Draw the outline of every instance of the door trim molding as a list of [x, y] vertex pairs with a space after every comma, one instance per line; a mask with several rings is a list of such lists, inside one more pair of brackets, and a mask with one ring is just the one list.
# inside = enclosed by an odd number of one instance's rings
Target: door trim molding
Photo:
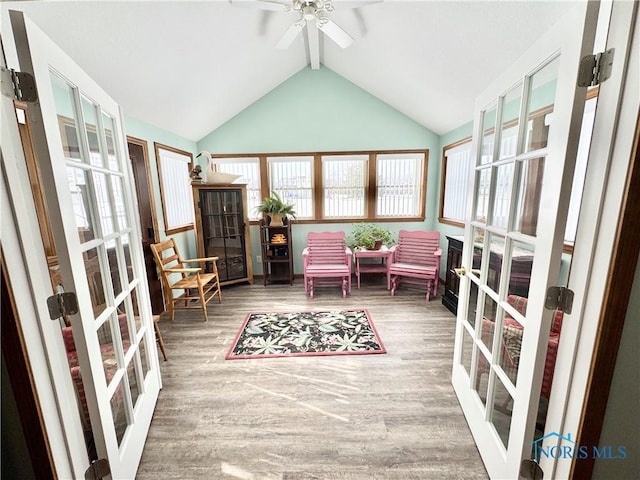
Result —
[[[612, 263], [609, 270], [594, 351], [576, 444], [581, 445], [599, 445], [619, 348], [628, 308], [640, 247], [636, 239], [640, 237], [640, 177], [640, 113], [636, 123], [635, 136], [619, 224], [615, 239]], [[591, 478], [595, 464], [595, 458], [591, 457], [576, 460], [572, 466], [571, 478]]]
[[149, 189], [148, 193], [150, 201], [152, 220], [154, 231], [154, 242], [160, 242], [158, 221], [156, 205], [152, 179], [150, 162], [149, 158], [148, 143], [146, 140], [128, 135], [126, 137], [126, 142], [139, 146], [143, 149], [143, 157], [147, 179], [148, 189]]
[[31, 461], [31, 466], [37, 478], [57, 478], [53, 455], [46, 432], [44, 419], [24, 341], [24, 336], [19, 319], [12, 287], [5, 263], [4, 252], [1, 256], [1, 289], [2, 343], [2, 355], [9, 378], [12, 392], [10, 394], [14, 396], [24, 437]]

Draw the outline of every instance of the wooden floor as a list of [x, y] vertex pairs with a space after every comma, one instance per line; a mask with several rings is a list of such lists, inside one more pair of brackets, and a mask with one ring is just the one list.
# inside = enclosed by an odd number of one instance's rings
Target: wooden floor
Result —
[[[159, 321], [170, 361], [161, 363], [163, 384], [138, 473], [137, 479], [370, 480], [488, 478], [450, 383], [455, 317], [442, 306], [440, 295], [426, 304], [423, 292], [402, 286], [391, 298], [382, 279], [374, 278], [343, 300], [338, 287], [317, 288], [314, 300], [304, 296], [301, 279], [290, 285], [242, 285], [223, 288], [223, 304], [210, 303], [208, 323], [195, 312], [178, 311], [173, 323], [164, 317]], [[224, 360], [225, 355], [247, 312], [341, 309], [367, 307], [388, 354], [317, 357], [296, 357], [248, 360]]]

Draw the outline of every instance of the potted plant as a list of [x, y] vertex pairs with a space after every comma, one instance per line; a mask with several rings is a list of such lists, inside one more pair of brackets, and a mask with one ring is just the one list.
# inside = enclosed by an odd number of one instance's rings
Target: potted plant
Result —
[[263, 213], [263, 215], [270, 217], [270, 221], [276, 224], [286, 225], [289, 219], [296, 219], [296, 213], [292, 205], [285, 203], [278, 194], [277, 192], [272, 191], [270, 196], [264, 198], [262, 202], [256, 208], [257, 211]]
[[348, 238], [348, 246], [353, 249], [359, 248], [361, 249], [376, 250], [380, 249], [383, 245], [391, 245], [395, 242], [392, 233], [388, 229], [372, 223], [359, 223], [353, 225], [353, 229]]

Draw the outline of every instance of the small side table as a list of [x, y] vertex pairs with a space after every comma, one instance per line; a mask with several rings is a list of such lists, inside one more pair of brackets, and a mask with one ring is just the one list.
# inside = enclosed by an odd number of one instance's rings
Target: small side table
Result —
[[[356, 266], [356, 271], [358, 290], [360, 287], [360, 273], [375, 273], [377, 272], [386, 274], [388, 270], [388, 260], [392, 252], [385, 245], [378, 250], [366, 250], [358, 249], [354, 251], [354, 258]], [[364, 258], [368, 258], [381, 259], [380, 263], [376, 263], [360, 262]]]

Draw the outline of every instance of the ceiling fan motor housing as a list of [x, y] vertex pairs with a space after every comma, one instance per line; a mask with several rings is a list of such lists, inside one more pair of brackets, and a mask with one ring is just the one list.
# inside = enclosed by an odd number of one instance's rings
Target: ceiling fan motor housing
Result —
[[307, 2], [308, 4], [302, 6], [301, 12], [303, 16], [304, 19], [308, 21], [314, 19], [317, 15], [318, 10], [316, 6], [313, 2]]

